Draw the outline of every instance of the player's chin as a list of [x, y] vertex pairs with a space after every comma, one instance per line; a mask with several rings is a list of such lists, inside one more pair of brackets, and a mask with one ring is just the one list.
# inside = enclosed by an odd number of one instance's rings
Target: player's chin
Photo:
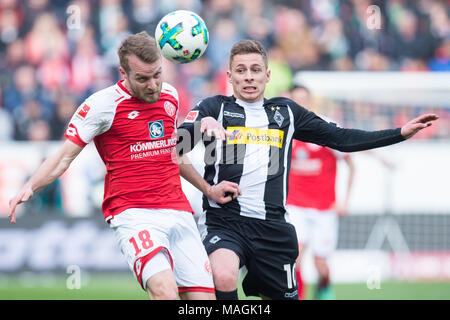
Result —
[[160, 93], [155, 93], [151, 94], [148, 94], [142, 97], [142, 101], [143, 100], [147, 103], [154, 103], [158, 101], [160, 97]]
[[252, 103], [250, 102], [255, 102], [261, 100], [260, 96], [261, 96], [260, 92], [256, 91], [249, 92], [243, 91], [242, 90], [241, 95], [243, 99], [243, 100]]

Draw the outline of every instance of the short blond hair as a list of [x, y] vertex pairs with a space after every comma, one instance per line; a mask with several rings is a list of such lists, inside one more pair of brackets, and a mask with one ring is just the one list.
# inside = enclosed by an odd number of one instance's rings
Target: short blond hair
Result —
[[118, 50], [118, 54], [120, 62], [120, 66], [128, 73], [130, 69], [128, 62], [128, 56], [134, 54], [141, 60], [146, 63], [153, 63], [162, 57], [157, 47], [156, 40], [152, 37], [146, 33], [148, 32], [143, 31], [129, 36], [124, 40], [123, 40]]

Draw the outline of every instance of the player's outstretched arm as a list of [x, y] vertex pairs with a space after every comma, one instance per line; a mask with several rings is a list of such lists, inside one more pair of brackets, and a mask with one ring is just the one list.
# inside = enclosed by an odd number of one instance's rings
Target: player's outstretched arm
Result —
[[198, 189], [210, 199], [214, 201], [219, 204], [223, 204], [228, 202], [234, 199], [241, 194], [241, 191], [238, 184], [232, 182], [226, 181], [222, 181], [216, 185], [211, 186], [197, 171], [192, 165], [186, 155], [184, 155], [179, 158], [180, 175], [190, 183]]
[[406, 124], [401, 128], [401, 132], [402, 136], [406, 139], [408, 139], [415, 135], [419, 131], [432, 125], [432, 122], [438, 119], [439, 117], [435, 114], [424, 114], [412, 120]]
[[8, 216], [13, 225], [16, 221], [15, 213], [17, 205], [27, 201], [33, 196], [34, 192], [46, 186], [54, 181], [59, 177], [67, 170], [71, 163], [82, 150], [83, 148], [68, 140], [67, 140], [57, 152], [57, 153], [46, 159], [32, 176], [25, 184], [15, 197], [9, 200], [9, 212]]

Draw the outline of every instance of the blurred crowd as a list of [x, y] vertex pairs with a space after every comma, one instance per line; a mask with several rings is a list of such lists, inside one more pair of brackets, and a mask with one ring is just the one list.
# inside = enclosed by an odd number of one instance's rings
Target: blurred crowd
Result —
[[[215, 94], [229, 94], [226, 76], [229, 50], [234, 42], [244, 38], [258, 39], [268, 48], [272, 78], [267, 94], [273, 96], [292, 86], [294, 74], [301, 70], [372, 71], [450, 71], [450, 2], [443, 0], [426, 0], [410, 1], [402, 0], [380, 1], [356, 0], [290, 0], [279, 1], [257, 0], [131, 0], [76, 0], [72, 1], [54, 0], [0, 0], [0, 141], [19, 140], [61, 140], [66, 125], [75, 110], [87, 96], [119, 80], [117, 48], [121, 41], [130, 34], [144, 30], [152, 35], [160, 18], [172, 10], [185, 9], [197, 12], [204, 18], [210, 33], [210, 43], [203, 57], [194, 63], [179, 65], [164, 60], [164, 78], [178, 89], [181, 101], [180, 119], [201, 98]], [[359, 128], [373, 129], [369, 121], [364, 121], [365, 108], [370, 110], [367, 120], [375, 121], [374, 112], [378, 112], [377, 125], [387, 127], [424, 110], [421, 106], [400, 106], [394, 109], [375, 106], [333, 102], [329, 105], [345, 115], [342, 119]], [[439, 113], [450, 128], [450, 108], [444, 108]], [[449, 135], [433, 131], [436, 137]], [[376, 5], [375, 11], [367, 9], [372, 5]]]

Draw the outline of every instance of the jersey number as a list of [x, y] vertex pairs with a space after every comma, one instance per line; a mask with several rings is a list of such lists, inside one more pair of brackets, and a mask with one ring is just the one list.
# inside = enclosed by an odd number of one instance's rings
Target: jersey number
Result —
[[285, 271], [286, 271], [287, 277], [287, 281], [288, 289], [291, 289], [296, 286], [296, 281], [297, 283], [296, 276], [296, 265], [295, 263], [291, 266], [290, 264], [286, 264], [283, 266]]
[[[152, 247], [153, 246], [153, 242], [150, 238], [150, 234], [148, 230], [143, 230], [138, 233], [138, 237], [141, 243], [141, 247], [144, 249], [148, 249]], [[135, 250], [135, 256], [136, 256], [142, 251], [134, 237], [132, 237], [129, 241], [133, 246]]]

